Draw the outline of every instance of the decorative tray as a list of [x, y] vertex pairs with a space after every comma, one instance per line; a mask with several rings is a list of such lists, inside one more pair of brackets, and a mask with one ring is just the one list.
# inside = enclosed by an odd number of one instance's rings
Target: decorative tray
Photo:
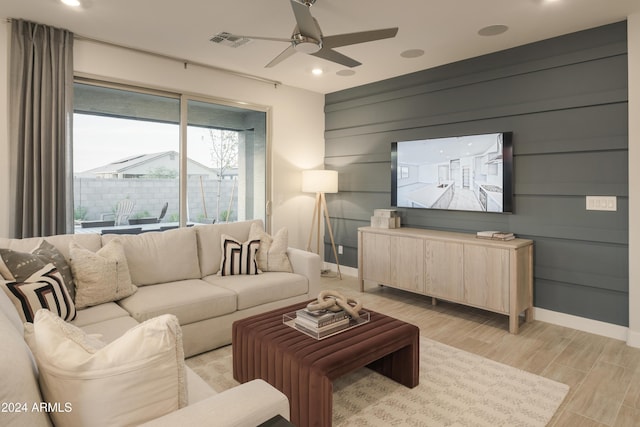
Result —
[[321, 340], [341, 333], [367, 323], [370, 321], [370, 313], [363, 310], [359, 312], [360, 317], [357, 319], [349, 319], [348, 323], [341, 326], [338, 326], [334, 329], [319, 331], [308, 328], [301, 327], [300, 325], [296, 324], [297, 315], [295, 311], [283, 314], [283, 324], [284, 324], [308, 336], [317, 340]]

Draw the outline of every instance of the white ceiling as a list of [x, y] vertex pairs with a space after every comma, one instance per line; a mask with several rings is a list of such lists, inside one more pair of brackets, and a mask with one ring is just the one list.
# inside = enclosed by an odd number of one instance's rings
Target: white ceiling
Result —
[[[274, 80], [287, 85], [322, 93], [328, 93], [552, 37], [623, 20], [631, 14], [640, 12], [640, 0], [319, 0], [311, 9], [325, 36], [397, 26], [400, 30], [395, 38], [339, 48], [340, 52], [363, 63], [354, 69], [355, 75], [345, 77], [335, 74], [346, 67], [311, 56], [298, 53], [273, 68], [263, 68], [267, 63], [287, 47], [287, 43], [255, 40], [236, 49], [208, 41], [213, 35], [224, 31], [236, 34], [284, 38], [290, 38], [295, 22], [289, 0], [83, 0], [80, 8], [73, 9], [55, 0], [0, 0], [1, 18], [19, 18], [68, 29], [80, 36], [163, 54]], [[489, 37], [477, 35], [478, 30], [489, 25], [506, 25], [510, 29], [503, 34]], [[400, 53], [409, 49], [421, 49], [426, 52], [423, 56], [411, 59], [401, 58]], [[310, 73], [314, 67], [322, 67], [324, 74], [316, 77]]]

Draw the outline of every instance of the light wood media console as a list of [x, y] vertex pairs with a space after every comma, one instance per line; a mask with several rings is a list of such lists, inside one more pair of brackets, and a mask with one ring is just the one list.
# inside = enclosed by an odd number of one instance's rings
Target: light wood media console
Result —
[[508, 315], [510, 333], [518, 334], [519, 315], [524, 312], [525, 321], [532, 321], [533, 295], [533, 241], [519, 238], [507, 241], [481, 239], [472, 234], [410, 228], [385, 229], [368, 227], [358, 228], [358, 258], [360, 289], [364, 292], [364, 280], [373, 281], [380, 284], [433, 297], [432, 304], [441, 299]]

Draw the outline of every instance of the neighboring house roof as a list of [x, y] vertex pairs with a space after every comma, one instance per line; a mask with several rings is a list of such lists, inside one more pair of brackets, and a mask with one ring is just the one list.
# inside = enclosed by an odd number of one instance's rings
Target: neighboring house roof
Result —
[[[102, 166], [85, 171], [77, 173], [76, 176], [90, 177], [111, 175], [115, 176], [131, 174], [138, 175], [143, 175], [156, 167], [165, 165], [168, 157], [170, 162], [179, 162], [179, 153], [175, 151], [171, 150], [162, 152], [134, 155], [123, 158]], [[204, 165], [192, 159], [187, 158], [190, 170], [194, 169], [199, 173], [216, 174], [216, 169]], [[223, 175], [237, 175], [237, 169], [233, 168], [226, 171]]]

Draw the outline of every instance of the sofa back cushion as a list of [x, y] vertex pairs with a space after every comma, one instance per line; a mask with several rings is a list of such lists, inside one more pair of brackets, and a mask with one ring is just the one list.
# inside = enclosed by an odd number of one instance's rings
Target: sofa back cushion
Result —
[[201, 277], [209, 276], [217, 273], [220, 268], [222, 256], [222, 250], [221, 245], [222, 239], [222, 235], [225, 234], [230, 236], [241, 242], [247, 241], [251, 224], [256, 223], [262, 224], [262, 220], [252, 220], [250, 221], [243, 221], [231, 223], [205, 225], [201, 225], [193, 227], [197, 233], [198, 249], [198, 254], [201, 271]]
[[183, 280], [200, 278], [200, 269], [198, 255], [198, 248], [196, 231], [190, 227], [158, 232], [152, 232], [135, 235], [102, 235], [103, 245], [116, 238], [121, 241], [124, 248], [132, 283], [137, 286], [141, 286]]
[[0, 311], [6, 318], [0, 318], [3, 321], [7, 320], [12, 324], [16, 331], [22, 334], [23, 330], [23, 322], [10, 298], [4, 292], [0, 294]]
[[52, 245], [63, 254], [68, 262], [70, 258], [70, 254], [69, 245], [72, 241], [86, 248], [95, 252], [101, 248], [102, 244], [100, 235], [95, 233], [88, 233], [86, 234], [70, 234], [19, 239], [0, 238], [0, 248], [6, 248], [21, 252], [31, 252], [41, 244], [43, 239]]
[[[37, 371], [33, 356], [24, 340], [22, 323], [12, 303], [4, 293], [0, 291], [0, 337], [2, 337], [2, 344], [0, 350], [0, 401], [4, 404], [14, 406], [5, 408], [0, 413], [0, 426], [51, 426], [50, 421], [46, 412], [37, 410], [42, 400], [39, 389], [37, 378]], [[19, 408], [14, 405], [19, 404]]]

